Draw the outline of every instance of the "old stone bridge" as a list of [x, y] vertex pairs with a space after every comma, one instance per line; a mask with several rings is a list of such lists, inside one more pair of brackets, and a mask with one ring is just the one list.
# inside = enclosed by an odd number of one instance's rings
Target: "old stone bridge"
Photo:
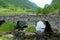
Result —
[[51, 26], [52, 30], [56, 29], [60, 31], [60, 15], [54, 15], [56, 14], [52, 15], [17, 15], [5, 16], [0, 16], [0, 20], [10, 21], [15, 23], [19, 20], [26, 21], [28, 25], [36, 25], [37, 22], [41, 20], [44, 20], [49, 22]]

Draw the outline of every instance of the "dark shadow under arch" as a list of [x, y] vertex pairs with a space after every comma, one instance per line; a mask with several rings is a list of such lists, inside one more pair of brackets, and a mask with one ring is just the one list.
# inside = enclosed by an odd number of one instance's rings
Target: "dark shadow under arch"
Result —
[[2, 25], [5, 21], [6, 20], [0, 20], [0, 25]]
[[46, 25], [44, 33], [45, 31], [45, 33], [49, 33], [53, 32], [51, 28], [51, 26], [49, 22], [48, 21], [44, 21], [45, 25]]
[[27, 23], [24, 21], [17, 21], [16, 29], [20, 30], [24, 30], [24, 28], [28, 27]]

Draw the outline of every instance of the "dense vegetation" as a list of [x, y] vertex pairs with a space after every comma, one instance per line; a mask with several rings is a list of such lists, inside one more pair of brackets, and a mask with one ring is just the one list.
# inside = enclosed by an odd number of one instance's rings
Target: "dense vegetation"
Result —
[[12, 38], [10, 39], [11, 38], [0, 37], [0, 40], [12, 40]]
[[17, 14], [30, 14], [28, 13], [32, 14], [30, 13], [37, 14], [59, 14], [60, 12], [60, 0], [53, 0], [51, 4], [51, 5], [46, 4], [44, 8], [41, 8], [39, 7], [35, 4], [27, 0], [0, 0], [0, 16], [12, 15]]
[[3, 32], [8, 33], [14, 31], [15, 27], [15, 24], [11, 22], [8, 22], [8, 21], [4, 23], [0, 26], [0, 33], [5, 33]]
[[32, 33], [36, 32], [36, 30], [34, 26], [32, 25], [31, 25], [24, 31], [28, 32], [32, 32]]
[[57, 2], [60, 3], [60, 0], [53, 0], [52, 3], [53, 4]]
[[8, 7], [9, 9], [9, 7], [14, 8], [18, 7], [16, 8], [28, 9], [32, 9], [37, 7], [37, 5], [35, 5], [35, 4], [30, 2], [27, 0], [0, 0], [0, 2], [1, 6], [7, 8]]
[[60, 2], [58, 1], [59, 2], [55, 2], [50, 5], [46, 4], [44, 8], [37, 8], [37, 12], [36, 10], [37, 14], [60, 14]]
[[17, 14], [24, 13], [24, 14], [31, 11], [32, 9], [33, 11], [36, 7], [37, 9], [37, 5], [33, 3], [28, 1], [29, 0], [0, 0], [0, 16], [3, 15], [3, 16], [13, 14]]

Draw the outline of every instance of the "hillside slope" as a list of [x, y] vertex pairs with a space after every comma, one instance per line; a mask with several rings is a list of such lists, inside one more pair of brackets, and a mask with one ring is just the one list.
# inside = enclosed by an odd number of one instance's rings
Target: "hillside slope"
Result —
[[58, 3], [60, 3], [60, 0], [53, 0], [51, 4]]
[[[0, 0], [0, 4], [2, 4], [0, 6], [5, 5], [7, 8], [9, 4], [10, 5], [15, 5], [13, 6], [18, 7], [25, 9], [33, 9], [37, 7], [37, 5], [27, 0]], [[11, 7], [12, 6], [10, 6], [10, 7]]]

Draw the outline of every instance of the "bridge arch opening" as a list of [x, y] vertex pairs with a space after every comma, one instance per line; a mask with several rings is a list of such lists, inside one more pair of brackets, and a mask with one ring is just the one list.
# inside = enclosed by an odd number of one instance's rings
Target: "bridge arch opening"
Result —
[[4, 20], [0, 20], [0, 26], [6, 21]]
[[49, 22], [47, 21], [39, 21], [38, 23], [37, 21], [36, 30], [37, 31], [48, 33], [53, 32], [51, 28], [51, 26]]
[[44, 21], [44, 23], [46, 26], [44, 31], [45, 33], [49, 33], [53, 32], [50, 24], [48, 21]]
[[27, 24], [26, 21], [17, 21], [16, 28], [17, 29], [19, 30], [17, 31], [21, 30], [25, 30], [23, 29], [29, 26]]

